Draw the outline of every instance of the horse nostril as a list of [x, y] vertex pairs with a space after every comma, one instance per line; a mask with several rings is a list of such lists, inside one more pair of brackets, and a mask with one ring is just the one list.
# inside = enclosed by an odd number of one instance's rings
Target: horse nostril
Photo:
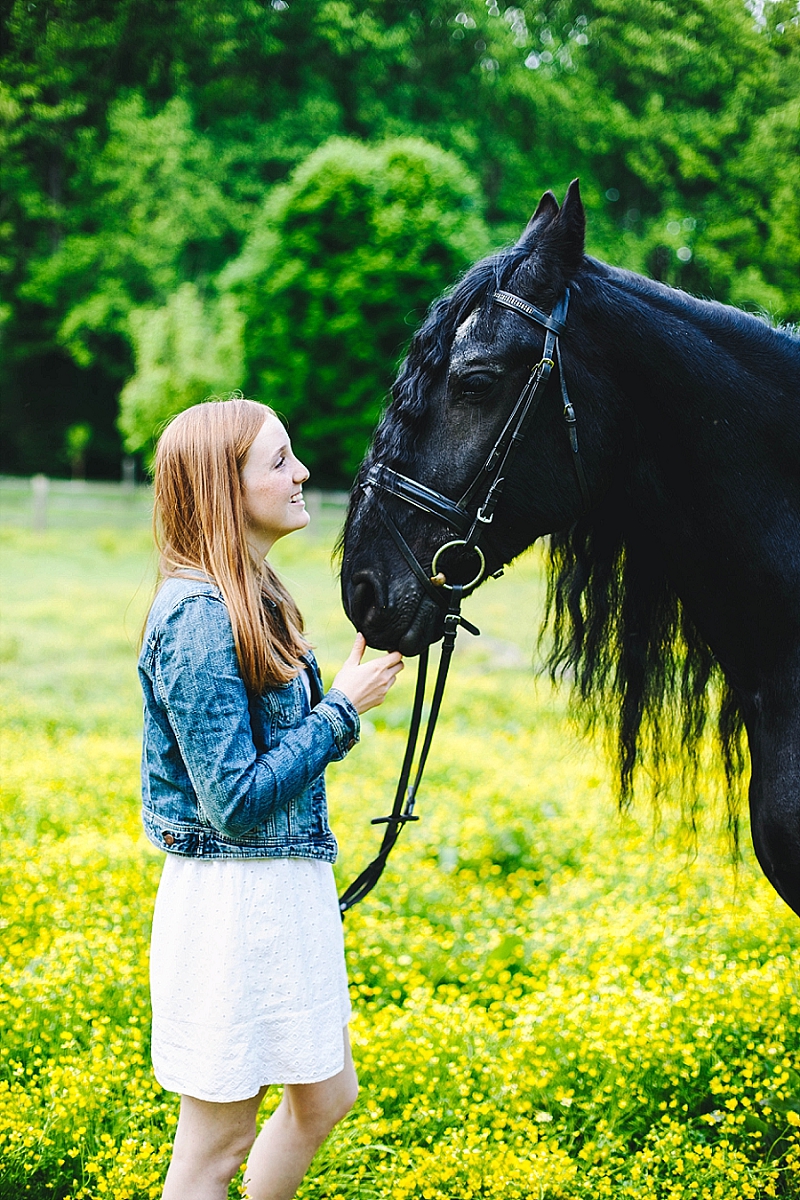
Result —
[[354, 572], [351, 581], [349, 603], [350, 617], [354, 624], [359, 628], [368, 623], [370, 617], [375, 617], [383, 606], [378, 583], [372, 574], [365, 570]]

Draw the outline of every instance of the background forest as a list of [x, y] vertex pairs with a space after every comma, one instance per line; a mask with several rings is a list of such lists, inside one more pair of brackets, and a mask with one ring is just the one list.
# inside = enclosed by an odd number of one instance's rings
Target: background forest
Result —
[[154, 431], [168, 414], [215, 391], [240, 387], [284, 412], [319, 485], [346, 486], [378, 415], [406, 341], [431, 301], [476, 257], [516, 236], [544, 188], [559, 196], [577, 174], [588, 210], [590, 252], [683, 288], [786, 320], [800, 320], [800, 4], [791, 0], [533, 0], [510, 8], [498, 0], [206, 0], [7, 0], [0, 81], [3, 181], [0, 211], [3, 471], [119, 477], [121, 455], [136, 454], [145, 465]]

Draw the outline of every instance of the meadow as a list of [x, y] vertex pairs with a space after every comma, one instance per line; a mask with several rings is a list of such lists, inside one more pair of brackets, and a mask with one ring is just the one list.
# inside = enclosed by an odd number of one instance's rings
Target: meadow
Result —
[[[356, 1110], [323, 1147], [300, 1194], [304, 1200], [603, 1200], [746, 1200], [800, 1196], [800, 924], [761, 877], [747, 845], [735, 870], [725, 837], [718, 773], [709, 765], [697, 780], [700, 832], [694, 837], [667, 796], [656, 815], [644, 788], [630, 814], [617, 813], [608, 760], [569, 718], [567, 689], [552, 689], [532, 668], [543, 590], [541, 561], [534, 552], [467, 602], [466, 614], [484, 630], [480, 640], [462, 634], [418, 810], [423, 819], [406, 829], [378, 889], [346, 918], [346, 936], [355, 1015], [351, 1030], [362, 1090]], [[143, 1200], [159, 1197], [179, 1102], [152, 1079], [148, 1053], [147, 934], [162, 859], [140, 832], [138, 788], [140, 709], [134, 650], [156, 571], [144, 509], [52, 522], [48, 531], [33, 532], [18, 518], [2, 525], [2, 770], [0, 888], [0, 1199]], [[383, 708], [368, 715], [358, 750], [328, 772], [332, 822], [342, 847], [336, 873], [344, 885], [363, 867], [380, 837], [368, 820], [387, 811], [405, 737], [414, 671], [409, 669]], [[327, 516], [315, 534], [297, 535], [276, 548], [276, 562], [303, 610], [327, 680], [346, 655], [353, 634], [341, 611], [330, 553], [335, 523]]]

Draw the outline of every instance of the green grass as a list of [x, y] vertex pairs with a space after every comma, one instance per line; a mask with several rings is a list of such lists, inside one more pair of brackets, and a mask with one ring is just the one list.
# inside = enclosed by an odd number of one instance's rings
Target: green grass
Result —
[[[797, 971], [800, 925], [763, 880], [749, 854], [734, 873], [713, 798], [721, 783], [710, 769], [700, 777], [702, 832], [695, 846], [668, 804], [655, 824], [646, 797], [626, 819], [617, 815], [607, 765], [597, 747], [580, 739], [566, 715], [566, 697], [536, 678], [531, 667], [542, 596], [541, 568], [535, 554], [469, 600], [466, 612], [485, 631], [478, 641], [462, 633], [418, 811], [423, 820], [407, 829], [376, 892], [347, 918], [346, 933], [355, 1015], [351, 1033], [363, 1090], [357, 1108], [320, 1153], [300, 1194], [308, 1200], [501, 1197], [735, 1200], [800, 1194], [800, 1000]], [[148, 1054], [147, 938], [161, 859], [140, 832], [138, 812], [139, 699], [134, 650], [155, 574], [145, 513], [129, 525], [111, 513], [101, 528], [59, 526], [39, 535], [11, 522], [1, 530], [3, 604], [0, 637], [3, 768], [0, 953], [0, 1197], [157, 1197], [168, 1157], [177, 1104], [151, 1078]], [[344, 884], [365, 864], [380, 837], [368, 819], [387, 810], [402, 752], [414, 673], [410, 668], [383, 708], [370, 713], [359, 749], [328, 772], [331, 815], [342, 848], [337, 873]], [[330, 562], [331, 516], [322, 535], [293, 537], [276, 547], [276, 563], [303, 609], [328, 682], [352, 643]]]

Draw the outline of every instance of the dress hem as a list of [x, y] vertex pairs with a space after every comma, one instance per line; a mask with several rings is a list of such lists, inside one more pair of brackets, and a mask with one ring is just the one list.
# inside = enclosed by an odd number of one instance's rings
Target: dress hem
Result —
[[[167, 1081], [167, 1076], [159, 1073], [154, 1067], [154, 1074], [158, 1083], [165, 1091], [210, 1103], [235, 1103], [254, 1098], [262, 1087], [313, 1084], [323, 1082], [336, 1076], [344, 1069], [344, 1053], [339, 1068], [333, 1071], [326, 1071], [322, 1074], [313, 1077], [293, 1078], [283, 1077], [279, 1079], [267, 1080], [257, 1085], [245, 1095], [225, 1096], [213, 1095], [203, 1089], [190, 1088], [173, 1080]], [[343, 1026], [343, 1030], [348, 1029], [349, 1019]]]

